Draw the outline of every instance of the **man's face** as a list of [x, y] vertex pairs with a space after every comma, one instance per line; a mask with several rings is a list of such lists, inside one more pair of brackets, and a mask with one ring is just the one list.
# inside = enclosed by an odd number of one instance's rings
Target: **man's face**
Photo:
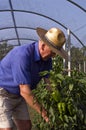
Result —
[[42, 51], [41, 56], [43, 60], [48, 60], [48, 59], [56, 56], [56, 53], [53, 52], [47, 44], [43, 44], [42, 47]]

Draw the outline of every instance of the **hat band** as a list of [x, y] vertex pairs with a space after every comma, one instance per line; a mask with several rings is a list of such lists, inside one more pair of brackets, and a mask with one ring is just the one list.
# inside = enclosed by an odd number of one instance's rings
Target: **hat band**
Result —
[[63, 47], [55, 46], [53, 42], [49, 40], [46, 36], [44, 36], [47, 41], [48, 41], [51, 46], [58, 50], [62, 50], [60, 49]]

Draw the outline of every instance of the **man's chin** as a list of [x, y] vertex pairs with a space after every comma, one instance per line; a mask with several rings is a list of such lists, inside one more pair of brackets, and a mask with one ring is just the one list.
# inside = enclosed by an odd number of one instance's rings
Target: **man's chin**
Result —
[[43, 58], [44, 61], [46, 61], [50, 58], [48, 57]]

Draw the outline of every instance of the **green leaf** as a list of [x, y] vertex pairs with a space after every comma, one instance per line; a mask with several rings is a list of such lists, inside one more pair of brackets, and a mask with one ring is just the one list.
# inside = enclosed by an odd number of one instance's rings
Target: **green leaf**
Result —
[[68, 124], [69, 120], [67, 115], [64, 115], [64, 119]]
[[60, 80], [64, 80], [64, 76], [61, 74], [57, 74], [57, 76]]
[[69, 90], [72, 91], [73, 89], [74, 84], [73, 86], [73, 84], [69, 84]]
[[86, 79], [80, 79], [79, 82], [86, 84]]
[[44, 76], [48, 74], [50, 72], [46, 71], [42, 71], [44, 72], [40, 72], [40, 76]]

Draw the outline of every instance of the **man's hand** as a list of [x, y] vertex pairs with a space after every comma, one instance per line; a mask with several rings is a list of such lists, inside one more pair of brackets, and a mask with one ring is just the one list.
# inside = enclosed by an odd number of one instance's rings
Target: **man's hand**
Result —
[[47, 113], [43, 107], [42, 114], [42, 116], [45, 121], [48, 122], [49, 122], [49, 117], [48, 119]]

